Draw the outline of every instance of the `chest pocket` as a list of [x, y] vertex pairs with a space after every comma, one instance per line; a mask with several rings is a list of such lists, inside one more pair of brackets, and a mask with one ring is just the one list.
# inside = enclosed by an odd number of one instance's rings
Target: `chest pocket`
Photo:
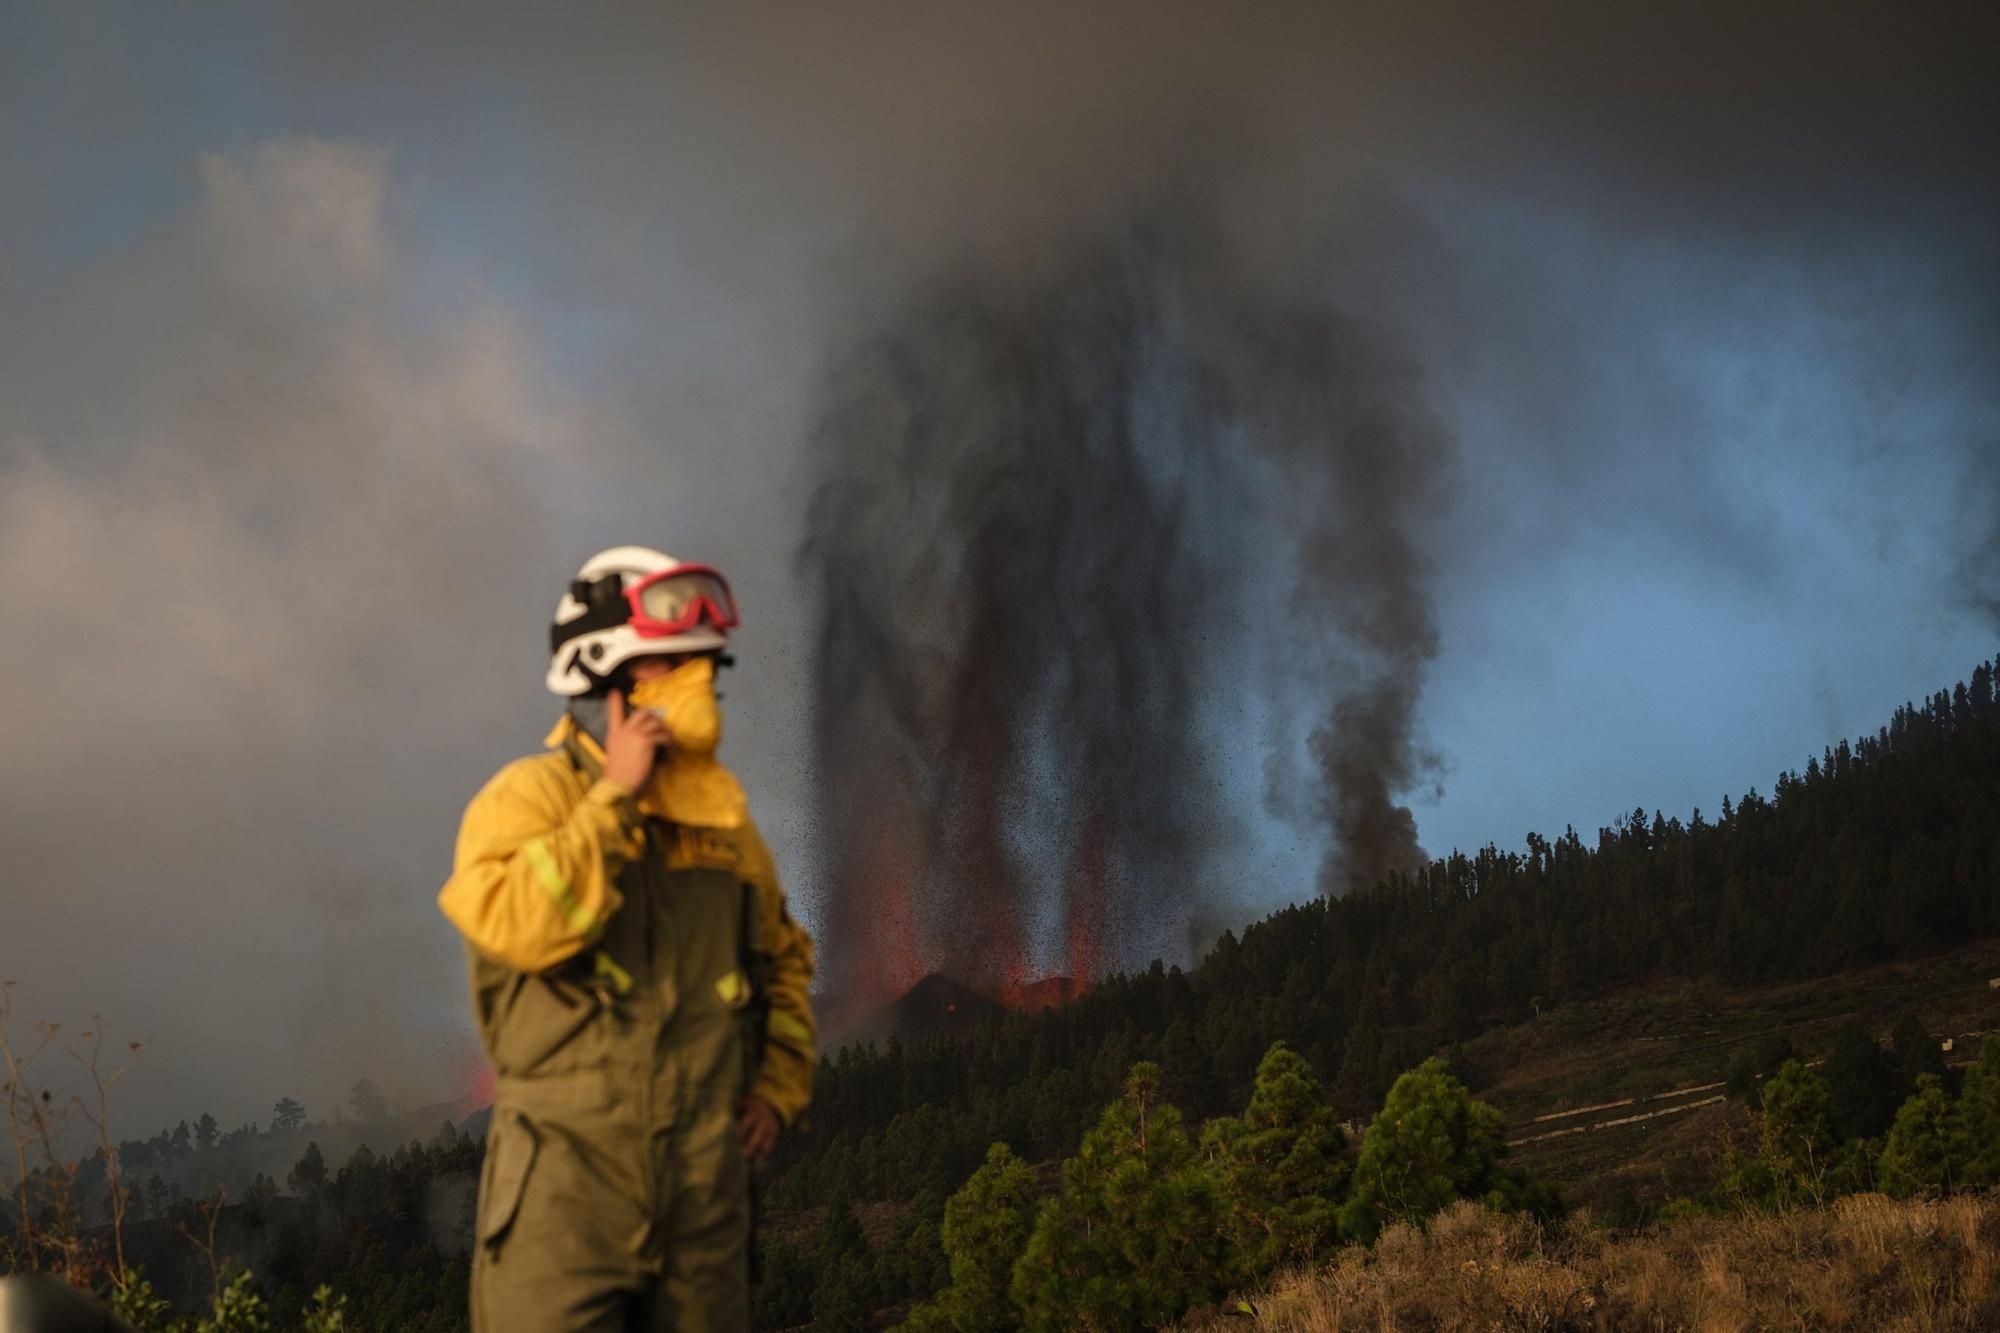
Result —
[[678, 918], [672, 930], [680, 946], [679, 966], [684, 1002], [753, 1015], [759, 1007], [762, 976], [755, 949], [754, 893], [743, 877], [747, 857], [738, 831], [658, 824], [654, 830], [664, 843], [668, 890], [665, 912]]
[[736, 831], [682, 826], [667, 826], [667, 869], [672, 870], [716, 870], [737, 876], [743, 861], [743, 851]]
[[756, 909], [756, 890], [745, 874], [748, 859], [738, 831], [676, 826], [669, 829], [668, 870], [707, 872], [696, 877], [722, 898], [710, 899], [711, 910], [723, 919], [711, 921], [728, 940], [728, 954], [712, 956], [703, 971], [714, 975], [707, 989], [712, 1000], [744, 1021], [754, 1060], [760, 1056], [769, 1007], [765, 981], [770, 957], [761, 946]]

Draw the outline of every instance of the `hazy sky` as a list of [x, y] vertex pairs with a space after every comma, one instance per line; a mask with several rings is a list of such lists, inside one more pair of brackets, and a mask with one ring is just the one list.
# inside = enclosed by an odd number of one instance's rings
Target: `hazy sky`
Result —
[[[21, 1012], [79, 1023], [92, 1009], [151, 1046], [126, 1088], [129, 1131], [206, 1109], [233, 1123], [291, 1093], [321, 1114], [364, 1072], [415, 1105], [453, 1092], [472, 1051], [459, 945], [433, 905], [463, 802], [501, 761], [534, 748], [556, 707], [540, 688], [547, 616], [574, 566], [598, 546], [643, 541], [729, 570], [745, 607], [728, 742], [807, 919], [817, 912], [806, 790], [810, 612], [795, 557], [815, 473], [816, 373], [896, 297], [952, 264], [1028, 274], [1042, 253], [1176, 193], [1211, 209], [1247, 262], [1378, 327], [1413, 357], [1453, 442], [1451, 482], [1426, 533], [1442, 642], [1417, 710], [1443, 789], [1410, 794], [1431, 852], [1603, 824], [1633, 807], [1710, 810], [2000, 649], [2000, 223], [1983, 100], [1999, 49], [1992, 6], [1931, 7], [1679, 6], [1642, 20], [1599, 6], [1101, 4], [583, 7], [13, 3], [0, 12], [0, 956]], [[1310, 892], [1321, 848], [1262, 809], [1257, 700], [1245, 701], [1242, 739], [1243, 919]]]

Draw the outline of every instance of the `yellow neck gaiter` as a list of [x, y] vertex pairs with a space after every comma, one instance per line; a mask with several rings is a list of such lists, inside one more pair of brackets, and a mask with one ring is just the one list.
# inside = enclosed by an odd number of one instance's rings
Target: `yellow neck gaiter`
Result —
[[747, 799], [738, 779], [714, 757], [722, 736], [722, 717], [715, 689], [715, 666], [712, 657], [698, 657], [664, 675], [635, 684], [627, 700], [632, 707], [651, 709], [660, 716], [673, 740], [656, 763], [646, 791], [640, 794], [641, 806], [679, 825], [733, 829], [748, 823]]
[[[633, 688], [628, 700], [633, 707], [651, 707], [660, 713], [674, 739], [655, 765], [647, 787], [636, 796], [643, 811], [680, 825], [725, 829], [741, 828], [749, 822], [747, 799], [737, 779], [713, 756], [721, 737], [720, 707], [714, 692], [714, 663], [705, 657]], [[543, 743], [556, 748], [573, 739], [600, 768], [605, 756], [598, 739], [566, 713]]]
[[672, 739], [672, 750], [695, 755], [713, 755], [720, 743], [723, 725], [715, 687], [713, 658], [698, 657], [665, 674], [639, 682], [631, 688], [627, 701], [630, 707], [651, 710], [662, 719]]

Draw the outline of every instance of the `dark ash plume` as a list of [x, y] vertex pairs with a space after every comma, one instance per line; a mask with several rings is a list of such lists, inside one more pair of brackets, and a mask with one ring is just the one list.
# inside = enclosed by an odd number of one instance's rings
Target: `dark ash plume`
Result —
[[1222, 856], [1234, 825], [1223, 778], [1249, 744], [1217, 726], [1217, 705], [1243, 690], [1312, 707], [1313, 810], [1330, 841], [1321, 887], [1331, 893], [1419, 860], [1414, 819], [1393, 798], [1423, 775], [1414, 711], [1438, 632], [1416, 529], [1440, 496], [1451, 448], [1421, 401], [1417, 376], [1375, 337], [1322, 307], [1248, 279], [1209, 229], [1162, 213], [1031, 276], [987, 267], [958, 273], [907, 299], [879, 330], [832, 361], [816, 448], [820, 477], [799, 559], [818, 593], [815, 750], [827, 973], [836, 994], [893, 993], [934, 968], [1003, 992], [1046, 970], [1080, 979], [1183, 951], [1190, 921], [1232, 894]]
[[1963, 535], [1954, 570], [1960, 602], [2000, 632], [2000, 471], [1991, 460], [2000, 456], [2000, 448], [1984, 454], [1985, 475], [1972, 474], [1962, 487]]

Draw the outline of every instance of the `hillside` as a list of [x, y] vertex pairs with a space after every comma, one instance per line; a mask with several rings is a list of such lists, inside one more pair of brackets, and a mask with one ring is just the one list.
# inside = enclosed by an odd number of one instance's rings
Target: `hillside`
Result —
[[[1223, 938], [1197, 968], [1152, 967], [1035, 993], [1068, 1002], [1018, 1011], [939, 976], [928, 979], [868, 1025], [909, 1037], [847, 1044], [822, 1061], [813, 1113], [762, 1178], [766, 1275], [758, 1294], [759, 1327], [869, 1328], [936, 1291], [948, 1276], [939, 1233], [945, 1204], [998, 1141], [1011, 1145], [1044, 1191], [1139, 1060], [1158, 1064], [1157, 1097], [1193, 1125], [1243, 1112], [1259, 1061], [1274, 1042], [1287, 1042], [1351, 1123], [1374, 1115], [1393, 1079], [1437, 1053], [1501, 1115], [1512, 1166], [1555, 1185], [1603, 1221], [1642, 1223], [1671, 1197], [1706, 1192], [1727, 1135], [1748, 1135], [1748, 1113], [1717, 1084], [1749, 1089], [1786, 1054], [1816, 1061], [1855, 1018], [1868, 1051], [1893, 1042], [1897, 1100], [1910, 1094], [1914, 1052], [1941, 1070], [1952, 1059], [1937, 1043], [1999, 1027], [2000, 859], [2000, 730], [1993, 663], [1980, 663], [1969, 683], [1903, 710], [1874, 736], [1831, 748], [1773, 786], [1684, 819], [1639, 810], [1587, 841], [1575, 832], [1447, 857], [1339, 900], [1302, 902]], [[319, 1280], [352, 1287], [362, 1308], [401, 1326], [455, 1329], [468, 1184], [476, 1172], [479, 1143], [425, 1124], [421, 1142], [332, 1171], [294, 1160], [303, 1138], [240, 1130], [194, 1156], [212, 1170], [229, 1150], [255, 1151], [259, 1183], [222, 1229], [283, 1291], [288, 1310]], [[159, 1242], [193, 1219], [168, 1184], [163, 1208], [147, 1197], [145, 1251], [167, 1262]], [[180, 1131], [123, 1150], [183, 1154]], [[351, 1272], [386, 1234], [389, 1263]], [[197, 1275], [176, 1266], [176, 1290], [187, 1291]], [[280, 1198], [279, 1182], [317, 1208]]]
[[2000, 991], [1988, 983], [2000, 975], [2000, 940], [1986, 940], [1939, 954], [1803, 982], [1731, 990], [1712, 984], [1659, 981], [1549, 1011], [1527, 1023], [1496, 1028], [1464, 1044], [1453, 1058], [1475, 1092], [1504, 1112], [1515, 1163], [1559, 1186], [1571, 1203], [1617, 1217], [1637, 1217], [1677, 1195], [1698, 1194], [1713, 1184], [1721, 1145], [1731, 1133], [1743, 1144], [1755, 1140], [1745, 1103], [1727, 1098], [1724, 1082], [1765, 1043], [1783, 1039], [1803, 1059], [1824, 1058], [1842, 1024], [1858, 1019], [1885, 1046], [1901, 1021], [1912, 1020], [1952, 1050], [1939, 1052], [1947, 1066], [1963, 1066], [1978, 1053], [1977, 1036], [2000, 1027]]
[[[1339, 900], [1302, 902], [1223, 938], [1194, 971], [1163, 967], [1104, 978], [1059, 1010], [992, 1016], [970, 1032], [888, 1047], [845, 1047], [823, 1067], [810, 1130], [788, 1144], [771, 1203], [804, 1207], [836, 1190], [865, 1201], [907, 1198], [963, 1180], [991, 1141], [1006, 1140], [1035, 1161], [1065, 1156], [1094, 1110], [1113, 1098], [1134, 1059], [1159, 1062], [1167, 1100], [1198, 1120], [1242, 1106], [1257, 1058], [1278, 1039], [1302, 1051], [1349, 1116], [1369, 1114], [1395, 1076], [1437, 1050], [1467, 1049], [1483, 1035], [1645, 987], [1695, 985], [1716, 996], [1854, 974], [2000, 936], [2000, 746], [1992, 663], [1979, 663], [1967, 683], [1901, 710], [1874, 735], [1831, 747], [1773, 785], [1682, 819], [1640, 809], [1588, 842], [1572, 828], [1553, 838], [1530, 833], [1523, 850], [1458, 853]], [[1621, 1053], [1585, 1057], [1604, 1070], [1649, 1070], [1662, 1054], [1642, 1042]], [[1552, 1105], [1569, 1092], [1553, 1086], [1541, 1095]], [[1501, 1074], [1480, 1068], [1474, 1052], [1474, 1082]]]
[[1826, 1208], [1789, 1214], [1683, 1219], [1636, 1236], [1619, 1235], [1581, 1219], [1546, 1226], [1524, 1217], [1501, 1217], [1464, 1202], [1435, 1220], [1426, 1234], [1398, 1227], [1369, 1246], [1343, 1251], [1329, 1263], [1282, 1275], [1265, 1290], [1245, 1294], [1250, 1317], [1234, 1303], [1184, 1323], [1185, 1333], [1311, 1333], [1348, 1328], [1499, 1328], [1585, 1333], [1606, 1329], [1772, 1329], [1976, 1331], [2000, 1327], [2000, 1271], [1991, 1260], [2000, 1247], [2000, 1195], [1897, 1202], [1878, 1195], [1854, 1195]]
[[940, 1036], [968, 1034], [982, 1022], [998, 1016], [1006, 1008], [1000, 1002], [944, 974], [932, 974], [923, 978], [893, 1002], [868, 1014], [847, 1016], [839, 1004], [828, 1005], [821, 1018], [823, 1039], [835, 1045], [884, 1041], [893, 1033], [902, 1041], [918, 1041]]

